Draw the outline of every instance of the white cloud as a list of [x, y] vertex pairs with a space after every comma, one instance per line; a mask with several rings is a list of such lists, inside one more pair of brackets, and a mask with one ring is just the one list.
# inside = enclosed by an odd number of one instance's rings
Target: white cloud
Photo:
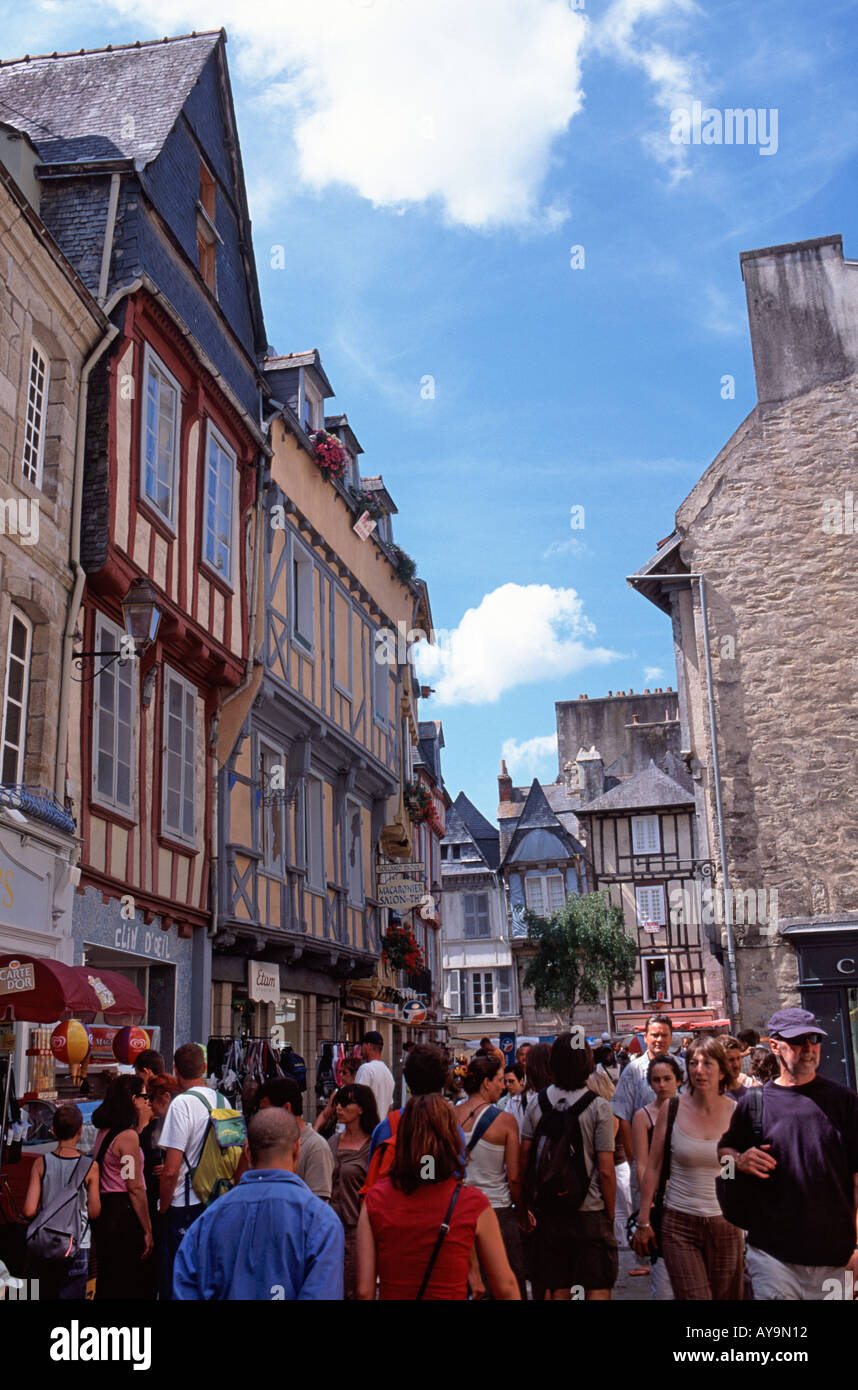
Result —
[[708, 331], [721, 336], [747, 336], [747, 310], [745, 306], [744, 296], [728, 295], [718, 288], [711, 285], [706, 287], [705, 295], [706, 305], [702, 318], [703, 324]]
[[550, 559], [562, 555], [574, 555], [579, 556], [587, 553], [587, 546], [574, 536], [562, 541], [556, 540], [551, 542], [542, 555], [542, 559]]
[[531, 778], [537, 775], [548, 759], [552, 759], [556, 764], [558, 747], [556, 732], [545, 736], [536, 736], [519, 742], [514, 738], [505, 739], [502, 748], [502, 756], [513, 779], [522, 776]]
[[[427, 6], [409, 0], [279, 0], [222, 0], [215, 8], [206, 0], [122, 0], [102, 0], [99, 8], [139, 19], [150, 32], [177, 33], [182, 27], [204, 29], [223, 23], [230, 37], [230, 63], [239, 76], [255, 86], [253, 99], [264, 114], [269, 168], [280, 166], [284, 191], [290, 185], [293, 160], [303, 186], [319, 191], [339, 184], [375, 204], [399, 212], [418, 205], [439, 205], [447, 222], [474, 228], [508, 225], [549, 234], [564, 223], [569, 211], [562, 202], [540, 203], [556, 144], [583, 105], [582, 66], [591, 37], [602, 53], [643, 70], [661, 106], [677, 105], [689, 86], [687, 64], [661, 45], [640, 38], [637, 29], [690, 6], [690, 0], [615, 0], [597, 22], [562, 0], [436, 0]], [[677, 146], [652, 151], [677, 166]]]
[[656, 667], [649, 666], [644, 669], [644, 681], [646, 685], [649, 685], [665, 675], [664, 669]]
[[602, 647], [587, 645], [587, 640], [595, 635], [595, 627], [585, 615], [582, 602], [575, 590], [508, 583], [485, 595], [478, 606], [467, 610], [454, 631], [437, 633], [435, 647], [420, 643], [414, 651], [420, 678], [433, 684], [439, 705], [496, 703], [502, 694], [515, 687], [575, 673], [589, 666], [607, 664], [620, 655]]

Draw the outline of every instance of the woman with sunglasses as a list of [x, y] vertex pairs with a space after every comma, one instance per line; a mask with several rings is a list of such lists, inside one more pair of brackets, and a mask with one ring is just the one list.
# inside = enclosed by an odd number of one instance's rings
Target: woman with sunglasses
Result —
[[346, 1127], [327, 1141], [334, 1157], [334, 1170], [332, 1180], [331, 1205], [342, 1221], [345, 1231], [345, 1264], [344, 1297], [348, 1300], [356, 1298], [355, 1240], [360, 1211], [360, 1190], [366, 1178], [373, 1130], [380, 1123], [374, 1094], [368, 1086], [351, 1083], [339, 1089], [335, 1097], [336, 1121]]
[[122, 1075], [111, 1082], [104, 1100], [94, 1113], [93, 1122], [97, 1129], [94, 1154], [100, 1173], [101, 1213], [94, 1226], [97, 1262], [96, 1300], [154, 1299], [154, 1279], [150, 1258], [153, 1248], [153, 1235], [145, 1185], [143, 1157], [139, 1137], [152, 1118], [150, 1102], [146, 1083], [138, 1075]]

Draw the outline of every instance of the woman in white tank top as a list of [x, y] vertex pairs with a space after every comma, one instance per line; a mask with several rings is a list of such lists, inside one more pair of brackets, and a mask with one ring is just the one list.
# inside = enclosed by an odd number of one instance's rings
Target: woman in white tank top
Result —
[[[735, 1104], [722, 1094], [730, 1077], [725, 1050], [716, 1038], [710, 1036], [696, 1039], [687, 1050], [688, 1093], [680, 1096], [670, 1136], [670, 1173], [665, 1195], [661, 1231], [661, 1247], [676, 1300], [741, 1300], [743, 1287], [742, 1233], [721, 1216], [714, 1182], [721, 1173], [717, 1143], [728, 1128]], [[634, 1246], [643, 1256], [656, 1239], [649, 1219], [661, 1176], [672, 1105], [661, 1106], [652, 1141], [649, 1163], [641, 1182], [641, 1202]]]
[[492, 1053], [473, 1057], [463, 1082], [467, 1098], [456, 1110], [456, 1118], [465, 1135], [467, 1164], [465, 1184], [480, 1189], [488, 1199], [498, 1219], [508, 1259], [519, 1283], [522, 1298], [527, 1297], [517, 1208], [521, 1194], [519, 1128], [514, 1117], [496, 1107], [504, 1089], [503, 1056]]

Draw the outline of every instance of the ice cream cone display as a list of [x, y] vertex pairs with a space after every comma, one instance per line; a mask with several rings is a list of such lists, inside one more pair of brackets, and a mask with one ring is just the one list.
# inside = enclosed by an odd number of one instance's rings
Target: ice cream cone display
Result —
[[91, 1047], [90, 1031], [81, 1023], [76, 1020], [69, 1020], [58, 1025], [53, 1031], [50, 1038], [50, 1048], [55, 1059], [70, 1066], [73, 1081], [77, 1081], [80, 1071], [80, 1064], [88, 1057]]
[[117, 1061], [124, 1065], [133, 1065], [137, 1056], [151, 1046], [149, 1034], [143, 1028], [136, 1026], [126, 1026], [117, 1032], [112, 1045], [113, 1054]]

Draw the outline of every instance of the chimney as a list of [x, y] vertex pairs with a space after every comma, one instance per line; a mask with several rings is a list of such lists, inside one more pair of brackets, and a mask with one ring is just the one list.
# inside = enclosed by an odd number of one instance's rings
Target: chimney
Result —
[[591, 801], [601, 794], [604, 789], [604, 766], [601, 756], [593, 745], [590, 750], [580, 749], [576, 757], [576, 763], [578, 771], [578, 780], [582, 798], [585, 803]]
[[511, 802], [512, 780], [508, 773], [505, 760], [501, 760], [500, 766], [501, 770], [498, 780], [499, 803], [507, 803]]
[[843, 379], [855, 371], [858, 361], [858, 267], [844, 260], [841, 236], [832, 236], [745, 252], [739, 256], [745, 286], [758, 397], [760, 403], [788, 400], [821, 383]]

